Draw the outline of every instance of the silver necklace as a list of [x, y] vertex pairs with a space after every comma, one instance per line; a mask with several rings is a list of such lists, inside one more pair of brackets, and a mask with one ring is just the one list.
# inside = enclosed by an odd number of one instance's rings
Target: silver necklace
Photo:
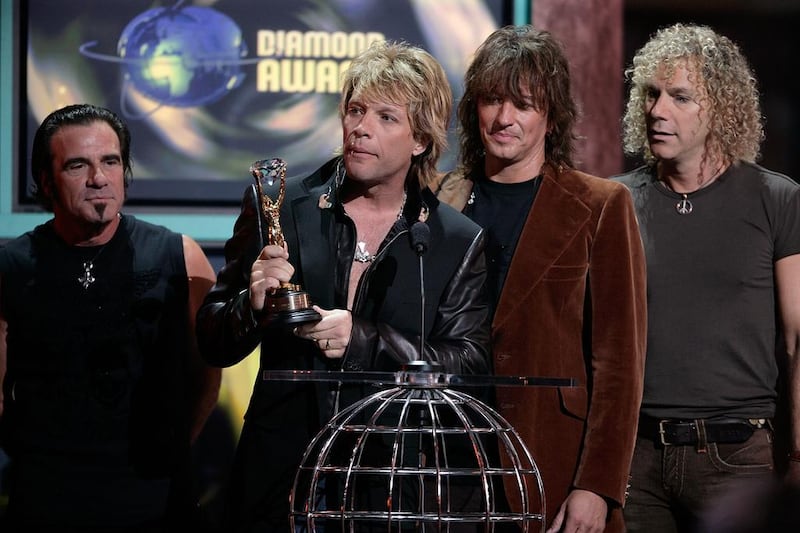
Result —
[[366, 248], [366, 243], [363, 241], [358, 241], [357, 245], [353, 259], [356, 262], [363, 263], [367, 263], [372, 262], [375, 258], [375, 256], [369, 253]]
[[[358, 241], [357, 244], [353, 259], [354, 262], [365, 263], [371, 263], [377, 256], [372, 254], [367, 250], [367, 245], [365, 241]], [[395, 220], [399, 220], [402, 216], [404, 207], [407, 199], [407, 194], [405, 190], [399, 212]]]
[[93, 258], [83, 262], [82, 264], [83, 272], [82, 276], [77, 278], [78, 281], [84, 289], [88, 289], [96, 280], [93, 274], [94, 263], [105, 249], [105, 245], [103, 245]]
[[692, 202], [688, 198], [688, 193], [682, 193], [682, 200], [678, 201], [675, 207], [677, 212], [682, 215], [686, 215], [690, 214], [693, 210], [693, 206]]
[[682, 196], [682, 198], [675, 204], [675, 208], [678, 214], [683, 215], [687, 215], [693, 213], [693, 205], [689, 197], [700, 190], [712, 184], [724, 169], [724, 166], [720, 166], [711, 178], [693, 191], [686, 193], [677, 193], [669, 184], [666, 180], [659, 180], [664, 186], [668, 190]]
[[678, 193], [664, 180], [659, 180], [662, 185], [668, 190], [674, 193], [679, 194], [683, 197], [675, 204], [675, 208], [678, 214], [682, 215], [686, 215], [690, 214], [693, 210], [693, 205], [691, 201], [688, 197], [691, 194], [693, 194], [704, 187], [705, 185], [699, 188], [694, 191], [687, 193]]

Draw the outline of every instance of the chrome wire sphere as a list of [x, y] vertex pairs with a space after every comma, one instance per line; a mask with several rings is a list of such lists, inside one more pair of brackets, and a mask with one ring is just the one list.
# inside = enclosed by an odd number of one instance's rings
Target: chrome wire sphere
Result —
[[[303, 527], [310, 532], [402, 531], [429, 532], [493, 532], [499, 524], [517, 524], [517, 531], [545, 531], [545, 497], [540, 473], [531, 455], [515, 430], [495, 411], [473, 396], [448, 387], [447, 375], [436, 372], [398, 372], [395, 386], [375, 393], [344, 409], [325, 425], [308, 446], [297, 473], [290, 497], [290, 520], [293, 531]], [[519, 510], [511, 511], [504, 507], [503, 490], [517, 493], [511, 499], [522, 503]]]

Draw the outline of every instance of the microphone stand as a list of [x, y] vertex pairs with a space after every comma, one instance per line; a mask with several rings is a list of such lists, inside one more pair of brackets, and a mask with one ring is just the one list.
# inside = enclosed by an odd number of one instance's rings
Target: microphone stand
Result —
[[430, 229], [426, 223], [417, 220], [410, 228], [410, 234], [411, 244], [419, 259], [420, 293], [421, 299], [419, 355], [418, 353], [419, 360], [424, 361], [425, 327], [425, 293], [423, 257], [428, 248], [430, 237]]
[[[425, 333], [425, 293], [423, 256], [428, 248], [430, 237], [430, 229], [424, 222], [418, 221], [410, 227], [410, 236], [412, 249], [416, 252], [419, 261], [421, 309], [420, 316], [420, 331], [418, 365], [427, 366], [424, 357]], [[418, 468], [424, 468], [427, 462], [423, 437], [424, 431], [422, 430], [426, 422], [426, 410], [424, 406], [420, 408], [420, 417], [419, 421], [420, 429], [418, 438], [417, 463]], [[420, 509], [424, 508], [425, 492], [425, 482], [424, 477], [421, 473], [419, 477], [420, 488], [418, 505]], [[417, 523], [417, 529], [422, 533], [426, 532], [426, 525]], [[432, 429], [431, 438], [433, 442], [437, 438]]]
[[421, 316], [420, 329], [419, 354], [419, 360], [424, 360], [425, 330], [425, 301], [423, 255], [424, 254], [419, 254], [420, 289], [421, 303], [421, 309], [420, 318]]

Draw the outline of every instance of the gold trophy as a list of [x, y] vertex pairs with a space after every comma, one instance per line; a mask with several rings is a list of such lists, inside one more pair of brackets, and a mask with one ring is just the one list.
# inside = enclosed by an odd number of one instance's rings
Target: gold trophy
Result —
[[[254, 161], [249, 170], [255, 179], [259, 200], [260, 213], [262, 220], [262, 247], [268, 244], [284, 247], [285, 242], [279, 219], [280, 209], [285, 197], [286, 164], [281, 158]], [[267, 295], [264, 311], [265, 317], [264, 324], [287, 327], [309, 322], [320, 320], [322, 316], [313, 309], [308, 294], [297, 284], [285, 282]], [[264, 191], [279, 179], [279, 190], [277, 198], [273, 201]]]

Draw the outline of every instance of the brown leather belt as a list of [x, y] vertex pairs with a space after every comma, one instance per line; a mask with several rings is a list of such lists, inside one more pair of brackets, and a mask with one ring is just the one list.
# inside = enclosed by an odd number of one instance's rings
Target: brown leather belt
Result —
[[701, 431], [705, 432], [705, 442], [728, 443], [739, 443], [744, 442], [752, 436], [756, 429], [763, 427], [766, 421], [762, 419], [755, 420], [734, 418], [684, 420], [672, 419], [659, 419], [646, 416], [641, 416], [639, 420], [638, 435], [664, 445], [695, 445], [701, 442]]

